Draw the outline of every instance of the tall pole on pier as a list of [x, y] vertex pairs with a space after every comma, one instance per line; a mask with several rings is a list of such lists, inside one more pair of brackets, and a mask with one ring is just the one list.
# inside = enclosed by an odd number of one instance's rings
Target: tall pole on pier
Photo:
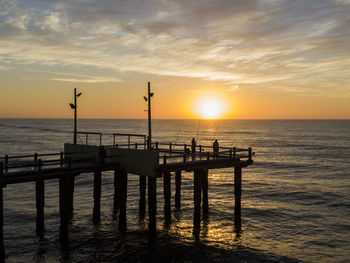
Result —
[[78, 93], [77, 95], [76, 88], [74, 88], [74, 104], [70, 103], [70, 106], [73, 110], [74, 108], [74, 134], [73, 143], [76, 144], [77, 144], [77, 97], [81, 96], [82, 94], [83, 93]]
[[74, 144], [77, 144], [77, 99], [76, 88], [74, 88], [74, 106], [75, 104], [74, 111]]
[[147, 149], [149, 150], [151, 149], [152, 141], [151, 119], [151, 97], [153, 97], [154, 93], [151, 93], [150, 88], [150, 82], [148, 82], [148, 96], [146, 97], [144, 96], [145, 101], [148, 102], [148, 134], [148, 138]]

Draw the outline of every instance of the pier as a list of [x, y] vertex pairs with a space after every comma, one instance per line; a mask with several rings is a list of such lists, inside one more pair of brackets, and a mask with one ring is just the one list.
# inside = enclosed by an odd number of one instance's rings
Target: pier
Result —
[[[93, 223], [98, 225], [100, 218], [101, 180], [104, 172], [114, 170], [114, 210], [119, 212], [119, 227], [122, 230], [127, 228], [126, 203], [128, 174], [134, 174], [139, 176], [139, 217], [143, 220], [146, 216], [146, 189], [148, 198], [148, 227], [150, 236], [155, 236], [157, 227], [157, 191], [163, 191], [164, 214], [165, 224], [171, 224], [171, 181], [175, 179], [175, 205], [176, 209], [181, 209], [181, 172], [193, 172], [193, 189], [194, 211], [193, 215], [194, 229], [194, 235], [199, 234], [201, 215], [208, 216], [209, 212], [208, 187], [208, 170], [232, 167], [234, 186], [234, 216], [235, 229], [241, 230], [241, 208], [242, 168], [249, 166], [253, 163], [253, 154], [251, 148], [220, 147], [216, 153], [211, 146], [169, 143], [154, 142], [148, 145], [147, 136], [138, 134], [124, 134], [118, 133], [106, 135], [101, 133], [89, 132], [77, 132], [85, 136], [85, 144], [64, 144], [64, 151], [57, 153], [36, 153], [29, 155], [4, 156], [0, 158], [0, 247], [3, 262], [5, 253], [4, 242], [6, 235], [3, 231], [3, 199], [6, 192], [6, 185], [32, 182], [36, 182], [36, 225], [37, 235], [42, 238], [45, 232], [44, 214], [45, 210], [45, 180], [59, 180], [59, 189], [60, 239], [63, 244], [69, 243], [69, 225], [73, 216], [74, 182], [75, 177], [93, 173], [94, 178], [93, 195], [94, 205], [92, 213]], [[98, 136], [98, 145], [89, 144], [89, 138]], [[163, 179], [163, 190], [157, 188], [157, 181]], [[102, 144], [102, 136], [104, 140], [111, 143]], [[122, 138], [127, 143], [118, 143]]]

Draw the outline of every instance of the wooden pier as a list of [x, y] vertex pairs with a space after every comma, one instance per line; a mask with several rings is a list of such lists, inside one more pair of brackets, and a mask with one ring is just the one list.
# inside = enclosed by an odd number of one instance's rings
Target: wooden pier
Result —
[[[147, 145], [146, 135], [111, 133], [111, 144], [102, 145], [102, 133], [80, 133], [86, 136], [85, 144], [65, 144], [65, 150], [59, 153], [7, 156], [0, 158], [0, 247], [1, 257], [0, 262], [4, 262], [5, 255], [3, 225], [3, 201], [6, 185], [30, 182], [36, 182], [36, 207], [37, 211], [36, 222], [37, 235], [42, 238], [45, 232], [44, 222], [45, 204], [45, 181], [51, 179], [59, 179], [60, 241], [66, 245], [69, 241], [69, 232], [68, 228], [73, 215], [74, 183], [75, 176], [94, 173], [94, 185], [93, 194], [94, 204], [92, 215], [94, 224], [98, 224], [100, 220], [101, 181], [104, 171], [114, 171], [114, 210], [119, 212], [119, 228], [125, 231], [127, 223], [126, 209], [127, 205], [127, 185], [129, 173], [139, 175], [139, 216], [142, 220], [146, 215], [146, 185], [148, 192], [148, 219], [150, 236], [155, 236], [157, 227], [157, 178], [163, 178], [164, 208], [165, 225], [171, 224], [171, 179], [175, 176], [175, 205], [176, 209], [181, 209], [181, 172], [193, 172], [194, 226], [194, 234], [199, 235], [201, 215], [207, 217], [209, 213], [208, 190], [208, 170], [232, 167], [234, 186], [235, 204], [234, 209], [236, 230], [240, 233], [241, 225], [241, 201], [242, 169], [253, 163], [253, 154], [251, 148], [243, 149], [232, 147], [219, 147], [219, 152], [213, 152], [213, 147], [197, 145], [191, 148], [191, 144], [160, 143], [156, 142]], [[89, 145], [89, 136], [100, 136], [98, 145]], [[127, 143], [121, 144], [117, 142], [120, 137], [127, 138]]]

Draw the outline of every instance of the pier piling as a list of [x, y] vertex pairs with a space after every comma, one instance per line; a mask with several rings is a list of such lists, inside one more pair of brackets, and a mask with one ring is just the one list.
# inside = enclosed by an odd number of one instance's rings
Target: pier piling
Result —
[[114, 170], [114, 205], [113, 203], [114, 214], [119, 209], [120, 205], [120, 191], [119, 189], [120, 185], [119, 181], [118, 170]]
[[[5, 251], [4, 244], [3, 227], [3, 187], [5, 186], [0, 184], [0, 263], [6, 262], [5, 261]], [[3, 162], [0, 162], [0, 176], [4, 175], [3, 174]]]
[[67, 205], [68, 201], [67, 194], [65, 190], [68, 185], [68, 182], [67, 175], [64, 175], [59, 178], [59, 201], [60, 221], [60, 240], [63, 245], [66, 245], [68, 241], [68, 220], [69, 222], [68, 215], [68, 210]]
[[100, 220], [100, 209], [101, 191], [101, 171], [100, 169], [96, 169], [94, 173], [94, 185], [93, 196], [94, 200], [93, 215], [93, 222], [94, 224], [98, 224]]
[[239, 233], [241, 232], [241, 195], [242, 191], [241, 187], [242, 185], [242, 169], [240, 166], [236, 166], [234, 170], [234, 188], [235, 202], [234, 213], [234, 217], [236, 232]]
[[67, 208], [68, 217], [71, 219], [73, 216], [73, 206], [74, 192], [75, 176], [73, 174], [69, 174], [68, 177], [68, 185], [67, 192], [68, 198], [67, 196], [68, 201]]
[[164, 213], [165, 225], [169, 225], [171, 222], [171, 181], [170, 172], [164, 172], [163, 176], [163, 180], [164, 198]]
[[120, 188], [120, 203], [119, 222], [119, 227], [121, 230], [125, 230], [127, 221], [126, 218], [126, 212], [127, 192], [127, 173], [125, 170], [121, 169], [117, 172], [119, 173], [120, 180], [119, 178]]
[[146, 176], [142, 175], [141, 175], [139, 177], [139, 189], [140, 193], [139, 206], [139, 215], [140, 219], [144, 219], [145, 215], [146, 203]]
[[202, 179], [201, 177], [202, 191], [203, 202], [202, 206], [203, 216], [207, 217], [209, 213], [208, 198], [208, 170], [202, 170]]
[[176, 171], [175, 176], [176, 191], [175, 194], [175, 207], [176, 209], [180, 209], [181, 205], [181, 171]]
[[156, 221], [157, 205], [156, 186], [156, 177], [148, 177], [148, 202], [149, 222], [149, 232], [151, 236], [154, 236], [156, 233]]
[[36, 207], [37, 211], [36, 222], [36, 231], [37, 235], [41, 238], [43, 237], [44, 229], [44, 210], [45, 196], [44, 181], [41, 173], [41, 169], [42, 163], [40, 159], [38, 161], [37, 168], [38, 174], [37, 172], [36, 185]]
[[197, 236], [199, 234], [200, 230], [201, 204], [201, 187], [202, 189], [201, 182], [201, 177], [202, 171], [200, 170], [195, 170], [194, 173], [194, 220], [194, 229], [193, 231], [195, 236]]

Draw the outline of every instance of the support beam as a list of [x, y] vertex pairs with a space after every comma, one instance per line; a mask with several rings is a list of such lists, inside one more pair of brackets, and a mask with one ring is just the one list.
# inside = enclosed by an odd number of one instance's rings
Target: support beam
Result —
[[195, 170], [194, 173], [194, 220], [194, 227], [193, 232], [196, 238], [197, 237], [198, 237], [200, 232], [200, 228], [201, 206], [201, 170]]
[[139, 178], [139, 190], [140, 194], [139, 205], [139, 215], [140, 219], [144, 219], [145, 215], [146, 203], [146, 176], [140, 175]]
[[165, 172], [163, 175], [163, 181], [164, 199], [164, 213], [165, 225], [169, 225], [171, 222], [171, 181], [170, 172]]
[[156, 234], [156, 215], [157, 211], [156, 186], [157, 188], [156, 183], [157, 178], [149, 176], [148, 179], [148, 202], [149, 222], [149, 233], [152, 237], [153, 236]]
[[94, 173], [94, 185], [93, 196], [94, 200], [93, 215], [93, 222], [94, 224], [98, 224], [100, 220], [100, 209], [101, 191], [101, 171], [100, 169], [96, 169]]
[[241, 190], [242, 182], [242, 169], [240, 166], [236, 166], [234, 172], [234, 191], [235, 199], [234, 216], [236, 233], [239, 234], [240, 234], [241, 230], [241, 200], [242, 188]]
[[119, 223], [119, 229], [124, 230], [126, 229], [126, 221], [127, 223], [126, 216], [126, 212], [127, 192], [127, 173], [126, 171], [121, 169], [118, 172], [120, 187], [120, 204]]
[[205, 217], [207, 217], [209, 213], [208, 200], [208, 170], [202, 170], [202, 182], [201, 180], [202, 186], [202, 191], [203, 201], [202, 205], [203, 215]]
[[180, 209], [181, 205], [181, 171], [176, 171], [175, 178], [176, 189], [175, 196], [175, 205], [176, 209]]

